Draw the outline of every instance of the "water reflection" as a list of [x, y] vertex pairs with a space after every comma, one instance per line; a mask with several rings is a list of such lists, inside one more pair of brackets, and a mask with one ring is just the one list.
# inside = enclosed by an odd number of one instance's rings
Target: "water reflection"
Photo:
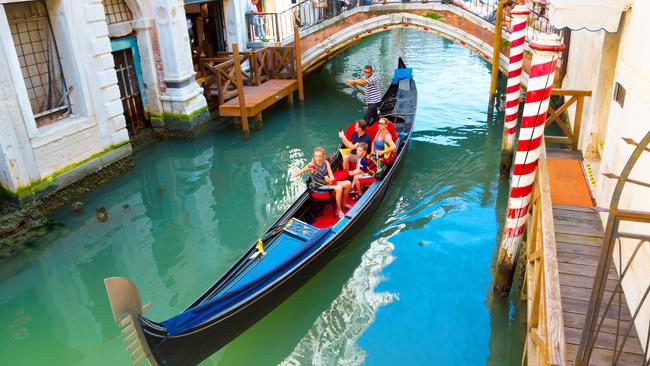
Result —
[[361, 258], [361, 262], [330, 307], [320, 315], [306, 335], [300, 341], [294, 350], [280, 365], [287, 366], [340, 364], [339, 365], [361, 365], [365, 358], [365, 352], [359, 348], [356, 342], [362, 334], [374, 320], [377, 309], [397, 299], [397, 294], [386, 292], [374, 292], [377, 285], [383, 281], [382, 270], [395, 259], [393, 252], [394, 246], [384, 237], [373, 242]]

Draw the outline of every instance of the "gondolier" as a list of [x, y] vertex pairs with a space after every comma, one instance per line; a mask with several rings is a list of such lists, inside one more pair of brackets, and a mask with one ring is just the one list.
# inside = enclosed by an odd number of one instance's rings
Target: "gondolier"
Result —
[[347, 80], [346, 83], [350, 85], [365, 85], [365, 101], [367, 105], [367, 110], [364, 119], [369, 126], [375, 122], [378, 118], [378, 112], [379, 104], [382, 98], [382, 94], [379, 88], [379, 80], [373, 72], [373, 69], [371, 65], [366, 65], [364, 69], [364, 78]]

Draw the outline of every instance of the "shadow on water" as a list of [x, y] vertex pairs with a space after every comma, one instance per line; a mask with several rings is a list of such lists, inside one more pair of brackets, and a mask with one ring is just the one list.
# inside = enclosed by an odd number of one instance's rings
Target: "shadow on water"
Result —
[[[372, 63], [385, 86], [399, 54], [405, 57], [418, 82], [419, 106], [413, 139], [407, 160], [384, 202], [368, 224], [334, 260], [283, 304], [208, 360], [205, 365], [327, 365], [331, 364], [408, 365], [511, 365], [520, 364], [525, 312], [516, 294], [506, 301], [491, 301], [489, 292], [508, 188], [499, 184], [498, 165], [502, 115], [489, 120], [485, 112], [490, 70], [485, 61], [463, 48], [433, 35], [409, 30], [394, 30], [364, 39], [306, 79], [306, 102], [291, 109], [281, 102], [264, 113], [264, 127], [253, 132], [246, 143], [235, 126], [227, 126], [201, 138], [185, 141], [165, 141], [135, 155], [136, 169], [82, 197], [86, 210], [78, 216], [64, 208], [53, 216], [61, 223], [32, 250], [0, 267], [0, 325], [0, 364], [26, 364], [105, 365], [128, 364], [128, 357], [112, 319], [103, 286], [103, 278], [117, 275], [131, 278], [139, 287], [143, 300], [155, 304], [147, 316], [160, 321], [179, 311], [211, 285], [257, 237], [264, 225], [270, 225], [304, 189], [304, 183], [290, 174], [306, 163], [314, 146], [321, 145], [331, 152], [337, 144], [336, 131], [364, 111], [357, 94], [342, 81], [360, 73], [365, 64]], [[94, 207], [106, 207], [109, 219], [101, 224], [94, 216]]]

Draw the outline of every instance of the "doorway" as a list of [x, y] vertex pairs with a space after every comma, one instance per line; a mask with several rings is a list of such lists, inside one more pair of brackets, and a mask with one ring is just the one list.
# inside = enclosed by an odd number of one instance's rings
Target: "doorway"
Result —
[[135, 35], [111, 40], [112, 53], [114, 60], [116, 73], [123, 106], [127, 129], [130, 135], [137, 134], [140, 130], [150, 127], [148, 122], [145, 118], [143, 105], [146, 105], [146, 96], [140, 63], [140, 59]]

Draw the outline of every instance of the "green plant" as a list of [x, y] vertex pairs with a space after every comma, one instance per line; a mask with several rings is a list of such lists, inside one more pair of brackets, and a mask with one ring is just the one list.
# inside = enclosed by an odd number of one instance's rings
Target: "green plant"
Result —
[[511, 42], [509, 40], [505, 39], [503, 39], [502, 42], [502, 49], [506, 49], [510, 47]]
[[441, 15], [431, 12], [433, 13], [428, 13], [424, 14], [424, 17], [434, 20], [439, 21], [441, 21], [442, 17]]

